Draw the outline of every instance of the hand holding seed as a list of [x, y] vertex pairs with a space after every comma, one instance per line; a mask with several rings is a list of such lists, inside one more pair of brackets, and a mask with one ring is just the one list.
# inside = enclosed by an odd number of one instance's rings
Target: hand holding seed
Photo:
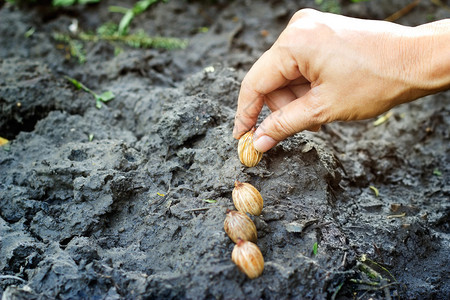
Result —
[[372, 118], [399, 104], [410, 101], [426, 95], [450, 88], [450, 58], [448, 54], [450, 42], [450, 19], [443, 20], [415, 27], [409, 27], [383, 21], [365, 20], [320, 12], [310, 9], [304, 9], [296, 13], [272, 47], [257, 60], [243, 80], [240, 91], [233, 135], [237, 139], [256, 125], [257, 119], [264, 104], [273, 112], [260, 125], [254, 134], [255, 138], [254, 147], [258, 152], [265, 152], [287, 137], [304, 130], [318, 131], [321, 125], [338, 120], [345, 121]]
[[254, 128], [242, 136], [239, 140], [238, 147], [238, 152], [241, 163], [248, 167], [253, 167], [257, 165], [260, 161], [263, 153], [256, 150], [253, 143], [254, 133], [255, 129]]

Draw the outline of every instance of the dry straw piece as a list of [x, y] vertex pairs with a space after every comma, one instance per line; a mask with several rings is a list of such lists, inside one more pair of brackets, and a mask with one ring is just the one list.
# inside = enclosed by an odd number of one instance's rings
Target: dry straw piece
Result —
[[235, 187], [232, 192], [232, 196], [234, 205], [235, 205], [236, 209], [244, 213], [249, 213], [256, 216], [260, 215], [262, 211], [263, 207], [263, 199], [261, 195], [257, 189], [252, 185], [248, 183], [243, 183], [236, 180], [235, 183]]
[[237, 243], [234, 247], [232, 254], [232, 261], [237, 265], [239, 269], [243, 272], [251, 279], [257, 278], [262, 274], [264, 267], [264, 259], [262, 254], [260, 250], [257, 245], [249, 241], [245, 241], [241, 239], [238, 239]]
[[245, 213], [237, 211], [231, 210], [227, 210], [227, 215], [224, 222], [224, 229], [225, 231], [233, 242], [237, 243], [238, 239], [250, 241], [256, 243], [257, 239], [257, 232], [255, 224], [253, 222]]
[[253, 140], [255, 129], [255, 128], [246, 133], [239, 139], [238, 148], [238, 152], [241, 163], [248, 167], [253, 167], [257, 165], [260, 161], [262, 157], [263, 153], [256, 150], [253, 144]]

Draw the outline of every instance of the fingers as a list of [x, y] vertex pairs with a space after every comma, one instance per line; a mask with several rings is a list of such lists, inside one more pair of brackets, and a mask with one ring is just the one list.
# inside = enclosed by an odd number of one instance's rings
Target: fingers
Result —
[[301, 77], [296, 61], [291, 56], [286, 50], [279, 47], [272, 47], [260, 57], [252, 67], [243, 80], [238, 100], [238, 106], [235, 121], [233, 135], [237, 139], [243, 134], [255, 126], [257, 119], [266, 99], [266, 95], [289, 83], [290, 81]]
[[310, 130], [315, 131], [320, 129], [320, 125], [325, 123], [325, 114], [323, 113], [324, 109], [311, 91], [304, 96], [295, 100], [278, 110], [274, 112], [265, 119], [258, 128], [255, 133], [255, 138], [254, 145], [257, 150], [261, 152], [265, 152], [272, 148], [280, 141], [298, 132], [305, 130]]
[[305, 95], [310, 89], [310, 84], [309, 82], [305, 84], [294, 85], [291, 83], [286, 87], [272, 92], [265, 96], [265, 103], [269, 108], [272, 112], [277, 110], [295, 100]]
[[[255, 126], [259, 115], [265, 102], [272, 111], [278, 111], [278, 113], [274, 113], [270, 116], [278, 116], [281, 112], [285, 112], [284, 107], [291, 107], [294, 100], [301, 98], [310, 91], [310, 81], [302, 75], [296, 58], [293, 51], [299, 51], [299, 45], [297, 42], [298, 34], [297, 30], [285, 30], [285, 34], [282, 34], [274, 45], [257, 60], [245, 77], [242, 83], [238, 99], [238, 106], [235, 119], [233, 134], [234, 138], [238, 138]], [[306, 16], [317, 14], [318, 12], [306, 9], [301, 11], [294, 16], [289, 24], [291, 24]], [[269, 136], [276, 139], [271, 144], [274, 144], [282, 139], [274, 133]], [[292, 130], [284, 129], [285, 135], [289, 135], [293, 134]], [[275, 124], [266, 120], [265, 122], [269, 125]], [[294, 112], [288, 111], [291, 115]], [[309, 127], [302, 128], [301, 130], [309, 128]], [[302, 66], [303, 71], [306, 66]], [[291, 123], [287, 121], [286, 125]]]

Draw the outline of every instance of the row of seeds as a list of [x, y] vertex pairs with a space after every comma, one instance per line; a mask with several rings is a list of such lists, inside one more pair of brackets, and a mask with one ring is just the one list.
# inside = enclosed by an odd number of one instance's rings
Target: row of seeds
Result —
[[[256, 216], [261, 214], [263, 207], [263, 198], [257, 189], [252, 184], [236, 181], [232, 194], [233, 201], [234, 205], [237, 210], [227, 210], [226, 217], [224, 223], [224, 229], [232, 241], [236, 243], [232, 252], [232, 260], [238, 267], [243, 272], [250, 278], [253, 279], [261, 275], [264, 268], [264, 258], [259, 248], [256, 244], [257, 238], [257, 231], [254, 222], [248, 217], [246, 213]], [[254, 129], [241, 137], [239, 141], [238, 148], [239, 157], [241, 162], [248, 167], [252, 167], [258, 164], [262, 157], [262, 153], [257, 151], [253, 145], [253, 137]]]

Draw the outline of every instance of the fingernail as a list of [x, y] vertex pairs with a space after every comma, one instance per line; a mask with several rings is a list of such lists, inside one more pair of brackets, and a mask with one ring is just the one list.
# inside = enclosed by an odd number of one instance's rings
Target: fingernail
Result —
[[242, 131], [241, 129], [240, 131], [238, 126], [234, 126], [233, 131], [233, 133], [232, 134], [235, 139], [238, 139], [243, 135]]
[[274, 147], [277, 143], [274, 139], [266, 135], [264, 135], [262, 136], [257, 138], [254, 142], [254, 146], [256, 150], [261, 152], [265, 152], [269, 150]]

